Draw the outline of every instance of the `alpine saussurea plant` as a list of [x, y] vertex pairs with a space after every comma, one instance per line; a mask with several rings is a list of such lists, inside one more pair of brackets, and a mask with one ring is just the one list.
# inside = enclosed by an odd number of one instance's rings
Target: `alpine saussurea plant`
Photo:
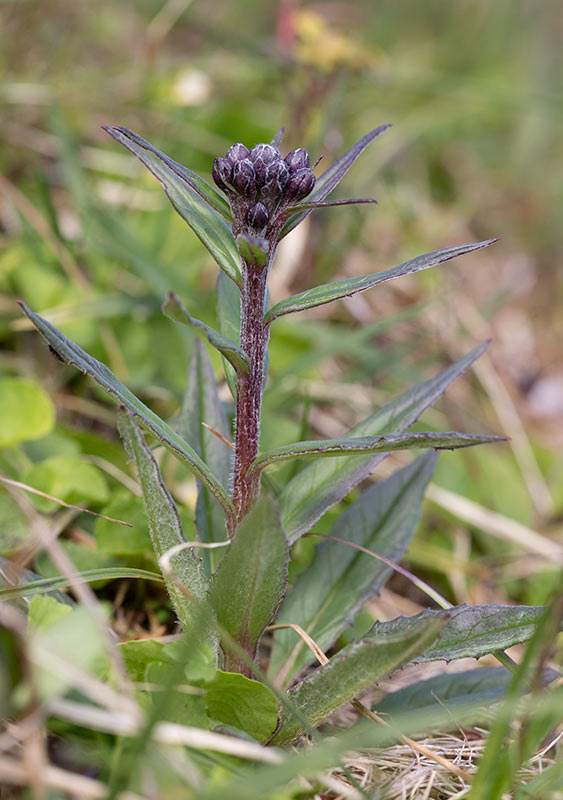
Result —
[[[160, 182], [172, 204], [204, 244], [220, 268], [217, 285], [217, 331], [192, 316], [173, 292], [162, 306], [167, 317], [190, 326], [220, 353], [237, 410], [233, 434], [226, 420], [206, 350], [196, 339], [181, 411], [174, 428], [158, 417], [98, 362], [25, 305], [23, 310], [60, 358], [87, 373], [120, 402], [117, 427], [138, 474], [152, 540], [182, 630], [198, 641], [197, 654], [146, 642], [122, 644], [124, 658], [137, 677], [149, 676], [152, 684], [183, 658], [183, 681], [199, 686], [197, 724], [212, 727], [220, 723], [242, 730], [263, 742], [290, 743], [378, 680], [410, 662], [481, 656], [529, 639], [543, 609], [527, 607], [485, 606], [429, 610], [412, 617], [376, 623], [367, 634], [327, 658], [321, 654], [329, 650], [369, 599], [379, 591], [414, 534], [425, 489], [431, 478], [438, 451], [497, 441], [500, 437], [460, 433], [408, 432], [420, 416], [487, 349], [484, 343], [437, 375], [394, 398], [339, 439], [295, 442], [264, 453], [259, 446], [262, 396], [267, 377], [269, 332], [279, 317], [325, 304], [490, 245], [494, 239], [430, 252], [390, 269], [311, 288], [268, 307], [268, 278], [279, 242], [318, 207], [374, 202], [366, 199], [326, 200], [362, 152], [388, 125], [369, 132], [316, 179], [307, 153], [302, 147], [283, 156], [280, 147], [283, 130], [270, 143], [248, 148], [238, 142], [212, 164], [216, 188], [124, 127], [107, 127], [107, 132], [136, 156]], [[425, 450], [415, 461], [362, 492], [345, 510], [288, 592], [288, 566], [292, 546], [315, 525], [321, 516], [371, 474], [389, 452], [409, 449]], [[197, 478], [196, 543], [185, 540], [178, 511], [142, 430], [172, 452]], [[293, 459], [301, 467], [277, 494], [266, 488], [265, 473], [275, 463]], [[257, 650], [267, 627], [272, 626], [270, 653]], [[189, 707], [184, 704], [184, 721], [191, 722]]]

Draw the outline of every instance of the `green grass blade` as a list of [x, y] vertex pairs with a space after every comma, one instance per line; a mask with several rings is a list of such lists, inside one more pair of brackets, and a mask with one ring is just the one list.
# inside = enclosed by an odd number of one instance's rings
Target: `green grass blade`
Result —
[[63, 576], [57, 576], [35, 580], [13, 586], [5, 586], [0, 588], [0, 599], [5, 601], [47, 593], [57, 589], [65, 588], [71, 586], [74, 581], [88, 583], [100, 580], [112, 580], [122, 578], [136, 578], [164, 583], [162, 576], [156, 573], [140, 569], [121, 567], [114, 567], [81, 571], [69, 577]]

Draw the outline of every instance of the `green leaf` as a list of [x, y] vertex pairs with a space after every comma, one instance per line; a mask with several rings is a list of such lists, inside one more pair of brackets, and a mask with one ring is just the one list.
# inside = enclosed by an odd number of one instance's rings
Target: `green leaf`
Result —
[[503, 650], [530, 639], [546, 610], [542, 607], [493, 605], [472, 606], [462, 605], [447, 611], [427, 610], [408, 618], [401, 617], [388, 622], [377, 622], [370, 630], [365, 638], [366, 641], [377, 641], [403, 634], [407, 635], [412, 629], [416, 629], [420, 621], [435, 619], [445, 619], [446, 623], [436, 641], [412, 661], [419, 663], [440, 660], [450, 661], [468, 657], [478, 658], [497, 651]]
[[[157, 463], [132, 415], [124, 409], [120, 409], [118, 415], [118, 429], [130, 457], [135, 463], [143, 495], [147, 520], [154, 549], [158, 560], [172, 548], [186, 543], [177, 509], [171, 496], [163, 480]], [[165, 574], [165, 582], [179, 619], [184, 630], [190, 630], [199, 618], [198, 607], [206, 600], [207, 582], [201, 568], [201, 561], [190, 547], [186, 547], [169, 559], [175, 578], [189, 591], [191, 597], [185, 596], [171, 577]]]
[[65, 597], [67, 602], [72, 603], [71, 599], [56, 590], [70, 586], [74, 580], [86, 583], [102, 580], [106, 581], [121, 578], [137, 578], [164, 583], [161, 576], [155, 573], [137, 568], [117, 567], [107, 567], [98, 569], [84, 570], [72, 576], [56, 576], [45, 578], [29, 579], [36, 574], [26, 570], [23, 571], [26, 582], [15, 585], [11, 584], [13, 579], [6, 569], [8, 562], [4, 559], [0, 559], [0, 578], [4, 578], [4, 572], [10, 581], [8, 585], [0, 587], [0, 600], [9, 600], [41, 594], [52, 594], [60, 602], [66, 602], [61, 598]]
[[55, 414], [54, 407], [48, 394], [38, 385], [34, 381], [18, 378], [2, 378], [0, 382], [0, 407], [2, 411], [0, 418], [0, 447], [9, 447], [24, 441], [40, 438], [52, 431], [55, 421]]
[[234, 514], [234, 507], [225, 489], [194, 450], [169, 426], [157, 415], [146, 406], [116, 378], [106, 366], [89, 355], [73, 342], [68, 339], [50, 323], [35, 313], [24, 304], [20, 303], [24, 312], [47, 341], [63, 360], [91, 376], [104, 390], [118, 398], [121, 403], [134, 414], [143, 426], [154, 434], [164, 446], [185, 462], [198, 479], [204, 484], [219, 501], [228, 514]]
[[[447, 673], [412, 684], [389, 694], [375, 704], [373, 710], [387, 715], [416, 710], [434, 710], [438, 704], [443, 704], [449, 709], [455, 712], [456, 706], [465, 706], [470, 703], [485, 707], [488, 711], [491, 705], [501, 700], [513, 677], [511, 671], [503, 667], [482, 667], [461, 672]], [[556, 670], [545, 670], [544, 680], [546, 684], [557, 678]], [[524, 686], [523, 691], [529, 691]], [[453, 725], [457, 724], [453, 718]]]
[[146, 672], [147, 666], [151, 663], [159, 663], [165, 660], [163, 655], [164, 643], [158, 641], [153, 639], [143, 639], [141, 640], [134, 640], [118, 643], [118, 648], [131, 679], [136, 682], [144, 682], [146, 679]]
[[268, 264], [269, 244], [268, 240], [263, 238], [244, 233], [240, 233], [236, 238], [237, 244], [242, 257], [247, 264], [255, 268], [262, 269]]
[[142, 500], [129, 494], [120, 492], [112, 497], [111, 502], [101, 511], [104, 515], [130, 523], [132, 527], [119, 525], [102, 518], [96, 518], [94, 530], [98, 552], [114, 556], [123, 556], [136, 555], [151, 552], [152, 547]]
[[219, 622], [250, 656], [254, 657], [259, 640], [265, 628], [274, 617], [286, 591], [287, 583], [288, 543], [280, 522], [278, 509], [274, 500], [264, 492], [238, 526], [225, 555], [214, 575], [210, 597]]
[[[73, 504], [86, 503], [103, 503], [107, 501], [109, 494], [107, 482], [99, 469], [85, 461], [82, 456], [63, 456], [52, 457], [32, 466], [24, 475], [24, 481], [34, 488]], [[47, 513], [59, 508], [56, 502], [37, 496], [33, 496], [32, 501], [36, 507]]]
[[[366, 134], [338, 159], [323, 173], [317, 178], [313, 191], [306, 197], [307, 203], [323, 201], [338, 184], [365, 148], [379, 135], [389, 128], [389, 124], [384, 124]], [[310, 213], [312, 209], [306, 209], [290, 217], [282, 230], [279, 238], [281, 239], [294, 228]]]
[[[364, 691], [376, 681], [393, 672], [420, 654], [434, 642], [444, 624], [444, 619], [420, 619], [406, 632], [376, 640], [354, 642], [341, 650], [324, 665], [319, 667], [288, 692], [288, 697], [314, 725], [318, 725], [335, 710]], [[305, 732], [297, 719], [284, 717], [279, 731], [271, 742], [276, 745], [287, 744]]]
[[421, 448], [432, 448], [436, 450], [450, 450], [499, 441], [506, 441], [506, 437], [490, 435], [475, 435], [456, 432], [417, 432], [419, 433], [396, 434], [298, 442], [280, 447], [275, 450], [268, 451], [258, 456], [249, 469], [249, 473], [256, 471], [260, 472], [266, 467], [274, 463], [294, 459], [314, 459], [326, 457], [344, 457], [351, 454], [388, 452]]
[[275, 730], [278, 720], [278, 711], [275, 697], [265, 685], [239, 674], [218, 670], [214, 679], [205, 685], [207, 689], [206, 708], [210, 717], [222, 724], [234, 727], [259, 741], [265, 741]]
[[[320, 459], [299, 472], [283, 489], [278, 499], [284, 528], [291, 542], [295, 541], [315, 523], [327, 509], [344, 498], [352, 488], [366, 478], [385, 457], [385, 453], [351, 456], [335, 459]], [[388, 403], [350, 431], [350, 436], [361, 437], [405, 432], [420, 416], [448, 387], [460, 375], [464, 373], [489, 345], [485, 342], [433, 378], [411, 388]]]
[[[275, 622], [299, 624], [324, 651], [328, 649], [369, 599], [379, 591], [391, 573], [391, 568], [362, 552], [339, 543], [326, 540], [317, 545], [312, 563], [305, 571], [299, 574], [293, 589], [284, 602]], [[437, 455], [431, 451], [386, 479], [367, 489], [339, 518], [330, 531], [330, 535], [361, 545], [396, 562], [403, 556], [415, 531], [420, 515], [420, 509], [425, 489], [432, 477]], [[277, 684], [285, 684], [314, 658], [311, 652], [293, 630], [282, 629], [275, 632], [269, 670]]]
[[[221, 334], [240, 347], [240, 292], [235, 283], [222, 272], [217, 276], [216, 291], [216, 310], [217, 320]], [[236, 372], [232, 365], [224, 357], [223, 361], [226, 379], [233, 398], [236, 398]]]
[[36, 596], [30, 602], [28, 608], [28, 622], [31, 627], [35, 629], [47, 629], [61, 620], [70, 613], [72, 613], [72, 607], [67, 604], [62, 603], [51, 597], [44, 597]]
[[190, 326], [203, 333], [211, 345], [216, 349], [227, 359], [237, 372], [243, 372], [248, 373], [250, 369], [250, 359], [241, 347], [199, 320], [191, 316], [181, 301], [174, 293], [170, 292], [162, 308], [164, 314], [173, 320]]
[[166, 156], [141, 137], [125, 128], [103, 126], [105, 131], [134, 154], [160, 182], [174, 208], [192, 229], [213, 257], [221, 269], [239, 286], [241, 282], [239, 264], [240, 258], [230, 224], [230, 212], [228, 204], [220, 194], [196, 174]]
[[[180, 435], [188, 442], [224, 485], [228, 485], [232, 468], [233, 454], [231, 449], [213, 433], [204, 427], [204, 422], [230, 442], [230, 431], [221, 402], [211, 364], [201, 343], [196, 340], [192, 355], [186, 389], [178, 422]], [[198, 483], [198, 497], [196, 511], [196, 523], [199, 541], [206, 542], [224, 541], [227, 537], [223, 509], [207, 488]], [[203, 558], [208, 572], [214, 572], [216, 565], [217, 551], [204, 551]]]
[[383, 282], [432, 267], [461, 255], [489, 246], [497, 240], [491, 239], [475, 243], [465, 244], [435, 251], [419, 256], [393, 268], [380, 272], [343, 280], [315, 287], [285, 299], [278, 303], [269, 310], [265, 316], [265, 323], [270, 323], [277, 318], [290, 313], [297, 312], [316, 307], [369, 289]]
[[541, 798], [556, 800], [561, 796], [561, 789], [563, 786], [563, 760], [560, 759], [545, 769], [534, 777], [523, 786], [518, 787], [515, 796], [515, 800], [537, 800]]

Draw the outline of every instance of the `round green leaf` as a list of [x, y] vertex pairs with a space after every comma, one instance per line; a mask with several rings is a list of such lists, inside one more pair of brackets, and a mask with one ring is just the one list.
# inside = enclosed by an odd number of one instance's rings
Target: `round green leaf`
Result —
[[0, 381], [0, 405], [2, 412], [0, 419], [0, 447], [12, 446], [22, 441], [39, 438], [47, 434], [53, 429], [55, 421], [55, 414], [54, 407], [47, 393], [33, 381], [16, 378], [5, 378]]

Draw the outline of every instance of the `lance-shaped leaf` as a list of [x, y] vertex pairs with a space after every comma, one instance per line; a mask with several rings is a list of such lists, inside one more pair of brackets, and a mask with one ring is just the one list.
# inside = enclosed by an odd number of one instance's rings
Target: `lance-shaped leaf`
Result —
[[477, 435], [454, 432], [419, 432], [413, 433], [343, 438], [299, 442], [283, 446], [274, 450], [268, 451], [258, 456], [249, 469], [249, 473], [260, 472], [267, 466], [279, 462], [294, 459], [311, 459], [333, 457], [344, 457], [354, 454], [365, 454], [422, 448], [432, 448], [436, 450], [452, 450], [487, 443], [506, 441], [506, 437], [491, 435]]
[[[230, 442], [229, 426], [218, 393], [217, 385], [209, 359], [201, 342], [196, 340], [190, 364], [186, 389], [178, 421], [178, 429], [183, 438], [189, 443], [218, 478], [224, 486], [228, 486], [232, 467], [232, 450], [217, 434]], [[207, 488], [198, 483], [198, 496], [196, 510], [196, 524], [200, 541], [212, 543], [225, 540], [227, 536], [223, 510], [217, 501]], [[218, 555], [217, 550], [203, 550], [203, 560], [208, 572], [214, 572]], [[206, 428], [203, 423], [214, 430]]]
[[415, 663], [443, 660], [448, 661], [469, 657], [478, 658], [491, 653], [503, 650], [530, 639], [545, 612], [543, 607], [491, 605], [473, 606], [462, 605], [446, 611], [427, 610], [408, 618], [401, 617], [388, 622], [378, 622], [369, 631], [364, 640], [381, 641], [403, 634], [407, 634], [418, 626], [419, 622], [439, 618], [448, 620], [435, 642], [411, 660]]
[[[295, 541], [315, 523], [327, 509], [344, 498], [350, 490], [368, 476], [385, 457], [385, 453], [365, 455], [356, 455], [333, 459], [319, 459], [302, 470], [284, 487], [278, 499], [284, 528], [291, 542]], [[445, 391], [455, 378], [462, 374], [485, 350], [489, 343], [484, 343], [433, 378], [411, 388], [388, 403], [350, 431], [350, 437], [374, 436], [392, 433], [404, 433], [419, 417]]]
[[195, 328], [197, 332], [202, 332], [210, 344], [222, 354], [230, 363], [237, 372], [248, 372], [250, 368], [250, 361], [248, 356], [241, 347], [190, 314], [176, 294], [171, 291], [162, 307], [163, 313], [171, 319]]
[[[358, 550], [340, 543], [326, 540], [316, 546], [315, 555], [309, 567], [298, 575], [294, 588], [284, 602], [275, 622], [297, 624], [309, 634], [322, 650], [327, 650], [347, 626], [352, 624], [355, 615], [373, 595], [379, 592], [391, 572], [391, 567]], [[339, 518], [330, 531], [330, 535], [359, 545], [396, 562], [402, 558], [414, 534], [419, 518], [424, 491], [432, 476], [437, 456], [436, 452], [429, 452], [391, 476], [366, 490]], [[314, 658], [311, 652], [293, 630], [281, 629], [275, 632], [269, 671], [277, 685], [287, 685], [295, 675]]]
[[159, 151], [141, 137], [125, 128], [103, 126], [104, 130], [136, 156], [159, 181], [173, 206], [191, 228], [211, 254], [220, 268], [234, 281], [240, 285], [241, 280], [239, 265], [240, 260], [236, 244], [230, 225], [230, 213], [228, 203], [213, 188], [197, 175]]
[[[265, 628], [274, 617], [285, 594], [287, 585], [288, 543], [281, 525], [277, 503], [264, 492], [239, 525], [213, 579], [210, 598], [219, 622], [250, 656], [254, 657], [259, 640]], [[232, 671], [245, 671], [234, 656], [228, 656], [232, 661], [227, 667]]]
[[[217, 276], [216, 289], [216, 311], [217, 321], [221, 334], [240, 347], [240, 293], [238, 287], [221, 271]], [[236, 384], [237, 378], [236, 371], [230, 362], [223, 358], [225, 376], [233, 398], [236, 399]]]
[[369, 289], [383, 282], [397, 278], [432, 267], [462, 255], [489, 246], [498, 239], [489, 239], [479, 242], [460, 245], [435, 251], [419, 256], [393, 268], [380, 272], [343, 280], [315, 287], [292, 296], [281, 301], [271, 308], [265, 316], [265, 322], [270, 323], [277, 318], [290, 313], [301, 311], [325, 304]]
[[[379, 135], [391, 126], [386, 124], [378, 127], [365, 135], [316, 179], [313, 191], [307, 197], [307, 203], [323, 201], [338, 184], [365, 148]], [[294, 228], [311, 212], [312, 207], [298, 212], [290, 217], [283, 228], [279, 238], [281, 239]]]
[[218, 500], [228, 515], [234, 515], [234, 507], [225, 489], [193, 448], [155, 413], [145, 405], [128, 389], [116, 377], [105, 365], [86, 353], [76, 344], [63, 335], [57, 328], [27, 307], [24, 303], [19, 302], [24, 312], [53, 349], [61, 360], [74, 366], [90, 376], [107, 392], [116, 397], [128, 410], [132, 412], [142, 425], [159, 439], [161, 443], [183, 461], [201, 482]]
[[[393, 672], [420, 654], [434, 642], [446, 622], [443, 618], [420, 620], [402, 635], [398, 634], [378, 640], [354, 642], [341, 650], [324, 665], [319, 667], [288, 692], [288, 697], [313, 725], [319, 724], [341, 706], [363, 692], [376, 681]], [[286, 745], [305, 732], [299, 721], [286, 715], [282, 719], [280, 730], [272, 740], [273, 745]]]
[[[171, 495], [164, 482], [157, 463], [146, 443], [132, 413], [121, 407], [118, 413], [118, 429], [129, 456], [135, 464], [142, 491], [147, 521], [155, 554], [159, 560], [174, 547], [186, 544], [179, 515]], [[201, 561], [190, 547], [185, 547], [170, 558], [170, 565], [175, 577], [188, 591], [191, 597], [184, 594], [168, 573], [164, 575], [165, 582], [179, 620], [184, 630], [189, 630], [197, 620], [199, 615], [199, 604], [205, 602], [208, 583], [203, 573]]]

